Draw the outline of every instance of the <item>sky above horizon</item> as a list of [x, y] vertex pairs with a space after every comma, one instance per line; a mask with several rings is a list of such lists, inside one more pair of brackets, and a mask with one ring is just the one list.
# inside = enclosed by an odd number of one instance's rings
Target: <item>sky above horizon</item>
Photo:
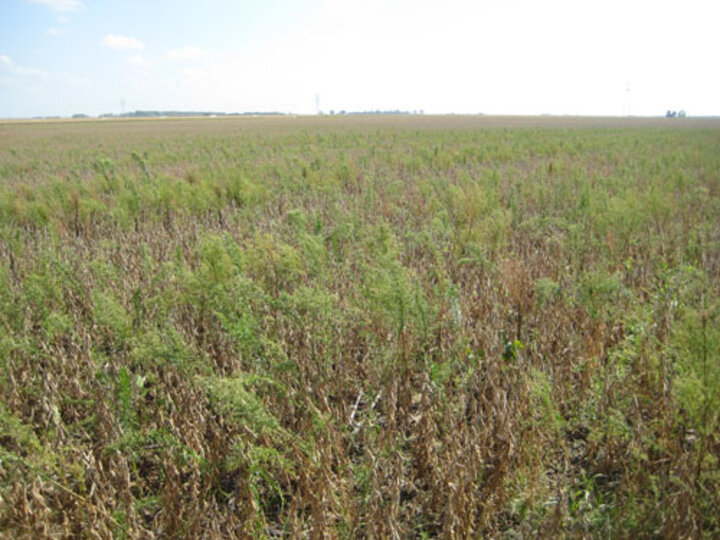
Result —
[[663, 115], [667, 109], [683, 110], [695, 116], [720, 114], [720, 71], [718, 67], [720, 4], [717, 0], [656, 1], [612, 0], [601, 2], [510, 0], [264, 0], [260, 1], [192, 0], [0, 0], [0, 118], [116, 113], [138, 110], [173, 110], [230, 112], [269, 111], [315, 114], [318, 95], [320, 110], [422, 110], [428, 113], [632, 115]]

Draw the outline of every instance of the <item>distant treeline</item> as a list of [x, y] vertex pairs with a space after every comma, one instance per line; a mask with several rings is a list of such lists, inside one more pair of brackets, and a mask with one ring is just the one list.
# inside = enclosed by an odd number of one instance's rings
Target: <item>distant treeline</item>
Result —
[[181, 111], [136, 111], [120, 114], [107, 113], [99, 116], [101, 118], [124, 117], [195, 117], [199, 116], [203, 117], [222, 116], [283, 116], [287, 113], [275, 112], [251, 112], [235, 113], [213, 112]]
[[[349, 112], [341, 111], [337, 114], [348, 115], [407, 115], [424, 114], [424, 111], [421, 110], [415, 111], [389, 110], [371, 110], [367, 111], [355, 111]], [[334, 114], [332, 110], [330, 114]]]
[[[239, 116], [292, 116], [294, 113], [285, 113], [274, 111], [256, 111], [227, 113], [223, 112], [195, 111], [134, 111], [120, 114], [110, 113], [101, 114], [97, 117], [102, 118], [142, 118], [165, 117], [216, 117]], [[326, 114], [334, 115], [403, 115], [424, 114], [424, 111], [381, 110], [353, 111], [347, 112], [343, 110], [337, 112], [332, 110]], [[72, 115], [72, 118], [79, 119], [92, 117], [86, 114], [79, 113]]]

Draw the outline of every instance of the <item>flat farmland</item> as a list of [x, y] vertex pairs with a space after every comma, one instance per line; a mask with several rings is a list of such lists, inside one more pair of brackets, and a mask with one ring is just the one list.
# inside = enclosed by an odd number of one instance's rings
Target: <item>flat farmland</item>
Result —
[[327, 116], [0, 122], [0, 536], [24, 538], [230, 538], [719, 537], [720, 516], [720, 119], [440, 116]]

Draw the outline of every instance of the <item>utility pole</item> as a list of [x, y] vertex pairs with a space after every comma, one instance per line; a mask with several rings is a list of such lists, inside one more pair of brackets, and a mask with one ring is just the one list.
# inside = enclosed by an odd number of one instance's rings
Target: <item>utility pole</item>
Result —
[[623, 108], [623, 116], [630, 116], [631, 114], [630, 90], [630, 87], [629, 82], [626, 83], [625, 100]]

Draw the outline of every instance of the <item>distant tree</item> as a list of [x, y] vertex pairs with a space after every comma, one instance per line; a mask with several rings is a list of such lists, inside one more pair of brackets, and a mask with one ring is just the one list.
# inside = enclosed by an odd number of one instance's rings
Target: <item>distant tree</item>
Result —
[[677, 114], [676, 111], [670, 110], [669, 109], [666, 113], [666, 117], [669, 118], [675, 118]]
[[72, 117], [74, 119], [81, 119], [88, 118], [90, 117], [86, 114], [80, 113], [75, 113], [77, 114], [73, 114]]
[[684, 110], [680, 110], [677, 114], [677, 115], [679, 118], [683, 118], [686, 117], [686, 111]]

